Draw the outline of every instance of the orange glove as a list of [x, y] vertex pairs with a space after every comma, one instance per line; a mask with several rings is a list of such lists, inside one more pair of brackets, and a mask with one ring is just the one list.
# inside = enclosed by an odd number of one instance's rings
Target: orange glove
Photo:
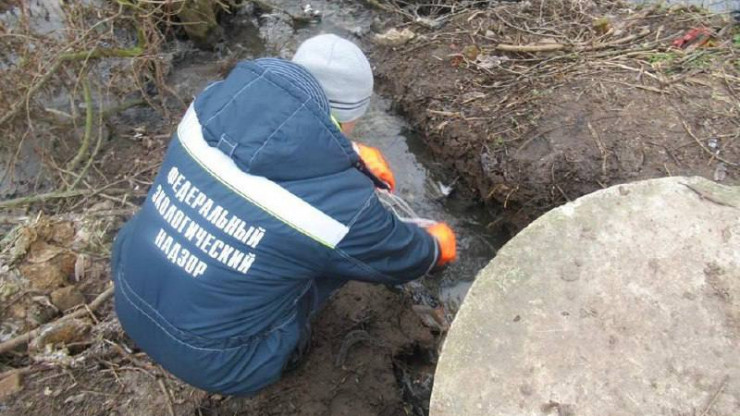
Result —
[[367, 168], [371, 173], [386, 184], [387, 184], [391, 191], [395, 191], [395, 179], [392, 171], [379, 149], [354, 142], [354, 146], [356, 151]]
[[440, 254], [437, 262], [437, 266], [443, 266], [456, 260], [456, 238], [452, 229], [445, 223], [437, 223], [430, 226], [426, 227], [427, 232], [433, 236], [437, 242]]

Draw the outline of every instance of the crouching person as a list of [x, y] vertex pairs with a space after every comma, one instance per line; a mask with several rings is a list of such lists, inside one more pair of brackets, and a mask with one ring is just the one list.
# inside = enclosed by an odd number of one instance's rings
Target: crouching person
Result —
[[354, 44], [330, 34], [306, 40], [292, 61], [261, 59], [239, 63], [226, 79], [211, 85], [196, 98], [178, 125], [161, 168], [141, 209], [117, 235], [113, 256], [116, 312], [125, 331], [155, 362], [186, 382], [207, 391], [248, 396], [276, 381], [310, 339], [309, 318], [332, 293], [350, 279], [395, 285], [423, 275], [433, 268], [455, 259], [454, 233], [442, 223], [425, 230], [400, 221], [383, 207], [376, 196], [375, 187], [395, 187], [393, 176], [377, 149], [351, 143], [345, 136], [367, 109], [374, 85], [368, 60]]

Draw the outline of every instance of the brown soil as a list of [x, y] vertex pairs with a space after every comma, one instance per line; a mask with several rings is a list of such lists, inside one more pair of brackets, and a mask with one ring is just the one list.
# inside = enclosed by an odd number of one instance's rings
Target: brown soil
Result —
[[[382, 88], [398, 102], [401, 110], [422, 133], [429, 146], [453, 167], [475, 193], [485, 201], [505, 208], [505, 218], [514, 222], [514, 229], [525, 225], [550, 208], [606, 186], [648, 178], [672, 175], [698, 175], [729, 184], [740, 183], [740, 123], [738, 77], [738, 50], [731, 40], [736, 30], [726, 20], [709, 18], [691, 9], [645, 9], [637, 12], [615, 2], [588, 3], [563, 1], [532, 1], [461, 13], [436, 31], [413, 26], [417, 38], [403, 45], [375, 47], [373, 58]], [[696, 26], [707, 26], [719, 34], [711, 47], [669, 48], [672, 42]], [[498, 50], [499, 44], [544, 46], [552, 44], [598, 46], [575, 54], [566, 52], [511, 52]], [[601, 33], [599, 24], [608, 27], [615, 34]], [[632, 36], [638, 39], [619, 43]]]
[[91, 334], [85, 342], [67, 345], [59, 354], [69, 359], [55, 361], [48, 355], [40, 354], [33, 359], [44, 359], [48, 364], [35, 364], [23, 370], [22, 391], [6, 397], [0, 396], [0, 409], [4, 415], [46, 414], [83, 416], [103, 414], [141, 416], [168, 414], [171, 405], [173, 415], [344, 415], [363, 416], [417, 414], [424, 404], [413, 408], [396, 378], [406, 380], [407, 393], [416, 388], [422, 402], [430, 391], [433, 366], [422, 354], [433, 351], [438, 340], [422, 323], [402, 296], [383, 287], [359, 283], [351, 283], [340, 291], [320, 315], [314, 327], [312, 347], [303, 364], [254, 398], [225, 397], [206, 393], [190, 387], [166, 374], [126, 339], [110, 307], [98, 314], [103, 321], [93, 326]]

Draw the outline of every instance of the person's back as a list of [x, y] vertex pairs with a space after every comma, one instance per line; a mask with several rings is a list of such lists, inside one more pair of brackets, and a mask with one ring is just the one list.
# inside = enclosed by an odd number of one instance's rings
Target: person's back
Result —
[[352, 146], [330, 117], [330, 104], [317, 80], [299, 65], [273, 58], [240, 63], [224, 81], [212, 85], [197, 97], [179, 125], [159, 173], [140, 212], [119, 232], [114, 251], [117, 314], [125, 330], [154, 360], [181, 379], [206, 390], [230, 394], [252, 394], [278, 378], [304, 332], [310, 315], [331, 291], [349, 279], [398, 284], [422, 275], [438, 262], [437, 243], [425, 230], [401, 222], [382, 207], [374, 192], [374, 184]]

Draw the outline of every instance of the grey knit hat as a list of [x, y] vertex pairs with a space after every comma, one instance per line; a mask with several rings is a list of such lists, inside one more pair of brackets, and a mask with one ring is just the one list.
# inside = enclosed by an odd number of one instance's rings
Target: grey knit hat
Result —
[[367, 111], [373, 90], [373, 76], [371, 67], [364, 53], [352, 42], [332, 34], [324, 34], [310, 38], [301, 44], [293, 58], [293, 62], [302, 65], [317, 79], [328, 97], [333, 116], [340, 122], [347, 122], [355, 120], [362, 116]]

